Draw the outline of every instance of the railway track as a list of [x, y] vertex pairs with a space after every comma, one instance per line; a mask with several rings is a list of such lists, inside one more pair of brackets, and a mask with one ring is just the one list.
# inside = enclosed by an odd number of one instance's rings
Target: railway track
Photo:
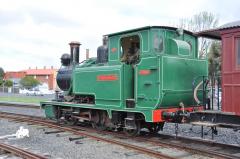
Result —
[[157, 158], [166, 159], [173, 159], [176, 157], [173, 157], [163, 154], [160, 152], [154, 150], [139, 146], [127, 143], [116, 140], [103, 137], [102, 136], [94, 135], [88, 132], [85, 131], [87, 130], [81, 130], [77, 129], [77, 130], [73, 128], [59, 125], [57, 123], [50, 121], [37, 117], [38, 118], [31, 116], [24, 115], [2, 112], [0, 112], [0, 118], [3, 118], [22, 122], [26, 122], [32, 124], [47, 126], [47, 127], [56, 129], [67, 132], [71, 132], [72, 134], [82, 136], [91, 138], [95, 140], [106, 142], [108, 143], [117, 145], [122, 146], [129, 149], [135, 150], [141, 153], [147, 154], [148, 155], [153, 156]]
[[[24, 115], [8, 113], [0, 113], [0, 118], [5, 118], [22, 122], [27, 122], [31, 124], [42, 125], [59, 130], [63, 132], [71, 132], [72, 134], [87, 137], [98, 140], [118, 145], [125, 147], [129, 149], [135, 150], [145, 154], [159, 158], [176, 158], [176, 156], [170, 156], [162, 153], [156, 150], [150, 149], [146, 147], [127, 143], [121, 140], [133, 140], [142, 143], [150, 144], [161, 148], [173, 148], [179, 150], [188, 152], [190, 156], [194, 154], [197, 154], [210, 157], [219, 158], [224, 158], [231, 159], [240, 158], [240, 156], [234, 155], [240, 152], [240, 147], [237, 146], [214, 143], [209, 141], [195, 140], [187, 138], [178, 137], [177, 139], [172, 136], [162, 135], [158, 136], [154, 135], [150, 135], [148, 134], [133, 138], [129, 138], [124, 135], [120, 133], [106, 131], [96, 132], [96, 130], [88, 127], [72, 126], [60, 125], [55, 122], [47, 120], [43, 118]], [[110, 135], [115, 139], [110, 139], [102, 136], [94, 135], [94, 133], [101, 134], [105, 136]]]
[[40, 109], [40, 106], [36, 104], [35, 106], [34, 104], [20, 103], [6, 102], [0, 102], [0, 106], [5, 107], [10, 107], [25, 108]]
[[0, 157], [1, 159], [1, 155], [5, 155], [9, 156], [9, 154], [13, 154], [15, 156], [26, 159], [48, 159], [45, 157], [41, 156], [37, 154], [32, 153], [32, 152], [21, 149], [13, 146], [2, 143], [0, 143], [0, 151], [1, 149]]
[[[150, 143], [156, 146], [165, 147], [172, 147], [176, 148], [180, 150], [184, 150], [191, 153], [195, 154], [199, 154], [205, 156], [220, 158], [234, 159], [239, 158], [240, 158], [240, 148], [239, 146], [220, 143], [218, 143], [208, 140], [195, 139], [183, 137], [176, 137], [172, 135], [167, 135], [159, 134], [155, 135], [153, 134], [145, 133], [145, 135], [143, 134], [139, 136], [135, 137], [131, 137], [131, 140], [132, 139], [139, 142]], [[112, 135], [116, 138], [125, 139], [129, 139], [129, 137], [126, 137], [123, 133], [107, 132], [107, 134], [111, 134]], [[95, 132], [96, 130], [92, 129], [91, 127], [84, 131], [92, 132], [91, 131]], [[106, 136], [106, 132], [99, 132], [105, 134]]]

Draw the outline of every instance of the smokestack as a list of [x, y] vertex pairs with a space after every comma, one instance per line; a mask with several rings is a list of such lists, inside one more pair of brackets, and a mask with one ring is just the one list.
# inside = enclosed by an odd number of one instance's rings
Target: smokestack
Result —
[[81, 43], [76, 41], [71, 41], [73, 42], [69, 43], [70, 47], [71, 57], [71, 61], [73, 65], [80, 63], [79, 62], [79, 52]]
[[36, 71], [38, 69], [36, 65]]
[[86, 49], [86, 60], [89, 59], [89, 49]]
[[44, 66], [43, 69], [46, 69], [46, 66]]

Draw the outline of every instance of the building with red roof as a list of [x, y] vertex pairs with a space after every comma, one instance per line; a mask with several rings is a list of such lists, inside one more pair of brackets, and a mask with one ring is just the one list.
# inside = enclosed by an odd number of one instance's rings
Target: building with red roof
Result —
[[55, 90], [57, 86], [56, 81], [56, 79], [57, 69], [52, 68], [54, 67], [48, 68], [44, 67], [43, 69], [38, 69], [37, 67], [34, 69], [28, 68], [30, 69], [14, 72], [6, 72], [4, 78], [7, 79], [13, 80], [14, 82], [18, 82], [23, 78], [26, 76], [31, 76], [38, 80], [41, 84], [46, 83], [48, 86], [49, 90]]
[[26, 76], [26, 72], [24, 71], [20, 71], [14, 72], [16, 71], [12, 71], [10, 72], [6, 72], [4, 75], [4, 79], [15, 79], [13, 78], [19, 79], [24, 78]]

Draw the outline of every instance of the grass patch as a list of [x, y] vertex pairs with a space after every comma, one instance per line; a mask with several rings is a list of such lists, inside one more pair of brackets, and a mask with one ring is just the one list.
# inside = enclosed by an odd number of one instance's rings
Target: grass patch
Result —
[[10, 96], [6, 97], [7, 96], [3, 97], [0, 97], [0, 101], [9, 102], [14, 102], [29, 103], [33, 103], [40, 104], [41, 101], [46, 101], [49, 99], [45, 99], [34, 97], [18, 97]]

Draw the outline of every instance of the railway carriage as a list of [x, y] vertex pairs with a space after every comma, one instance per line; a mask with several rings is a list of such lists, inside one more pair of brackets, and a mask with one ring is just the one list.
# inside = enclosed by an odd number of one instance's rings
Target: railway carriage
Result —
[[240, 130], [240, 102], [239, 98], [240, 92], [240, 21], [235, 21], [223, 25], [217, 28], [206, 30], [196, 33], [197, 36], [201, 37], [210, 38], [216, 40], [220, 40], [222, 44], [222, 59], [221, 82], [222, 94], [221, 96], [222, 100], [222, 104], [221, 109], [214, 109], [210, 111], [203, 111], [192, 113], [190, 115], [190, 122], [195, 123], [202, 125], [209, 124], [215, 127], [224, 127], [233, 128], [236, 130]]
[[79, 63], [79, 58], [80, 42], [70, 42], [70, 54], [64, 54], [61, 58], [62, 66], [59, 71], [57, 77], [57, 82], [60, 89], [64, 90], [64, 96], [58, 96], [54, 101], [41, 102], [41, 106], [45, 109], [46, 117], [59, 120], [66, 120], [73, 123], [84, 121], [91, 123], [95, 127], [99, 129], [113, 128], [119, 130], [123, 129], [128, 135], [134, 135], [138, 133], [141, 128], [147, 128], [152, 132], [156, 132], [162, 129], [165, 121], [172, 122], [182, 122], [186, 113], [202, 109], [201, 103], [196, 103], [192, 96], [194, 91], [197, 98], [202, 99], [205, 91], [198, 86], [198, 90], [192, 85], [193, 81], [196, 83], [202, 82], [200, 77], [208, 75], [208, 67], [207, 60], [198, 58], [198, 49], [197, 36], [188, 31], [171, 27], [159, 26], [151, 26], [105, 35], [104, 37], [105, 41], [104, 45], [98, 48], [98, 54], [97, 58], [91, 58]]

